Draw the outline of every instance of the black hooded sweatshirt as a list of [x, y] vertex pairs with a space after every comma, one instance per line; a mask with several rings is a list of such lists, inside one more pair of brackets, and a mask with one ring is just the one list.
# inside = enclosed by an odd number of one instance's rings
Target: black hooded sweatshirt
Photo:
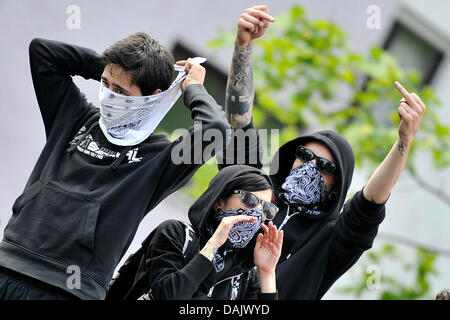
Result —
[[176, 164], [170, 159], [173, 148], [183, 146], [183, 151], [196, 155], [196, 148], [202, 151], [206, 147], [214, 144], [193, 137], [201, 137], [203, 132], [211, 127], [220, 130], [225, 138], [228, 133], [229, 126], [222, 109], [206, 91], [202, 85], [190, 85], [184, 93], [184, 103], [189, 108], [194, 124], [202, 124], [190, 128], [187, 134], [170, 143], [165, 134], [152, 134], [143, 143], [130, 147], [120, 147], [109, 143], [98, 124], [99, 109], [89, 103], [72, 80], [71, 76], [78, 75], [99, 81], [104, 68], [100, 55], [89, 49], [51, 40], [34, 39], [29, 46], [31, 71], [34, 86], [45, 128], [47, 141], [22, 194], [18, 197], [13, 206], [13, 214], [4, 232], [4, 238], [0, 245], [0, 266], [7, 268], [65, 290], [82, 299], [103, 299], [115, 268], [131, 243], [140, 222], [144, 216], [166, 197], [187, 183], [190, 178], [206, 159], [195, 159], [188, 164]]
[[[194, 233], [187, 235], [185, 223], [177, 220], [167, 220], [154, 229], [143, 243], [145, 253], [141, 260], [135, 279], [133, 288], [127, 295], [126, 299], [137, 299], [145, 292], [151, 291], [152, 298], [158, 300], [172, 300], [209, 299], [216, 300], [261, 299], [276, 299], [278, 294], [264, 294], [260, 293], [259, 279], [253, 261], [253, 252], [256, 241], [256, 235], [245, 248], [235, 250], [231, 255], [227, 255], [224, 270], [217, 273], [212, 262], [199, 253], [210, 237], [205, 231], [205, 224], [208, 218], [213, 212], [215, 203], [223, 196], [223, 192], [227, 184], [243, 174], [254, 173], [260, 174], [269, 178], [264, 172], [256, 168], [248, 166], [235, 165], [222, 169], [211, 181], [208, 188], [190, 208], [188, 214]], [[183, 249], [186, 245], [186, 235], [191, 237], [194, 249], [187, 256], [183, 255]]]
[[[291, 299], [320, 299], [338, 278], [343, 274], [357, 261], [364, 251], [371, 248], [379, 226], [385, 215], [385, 205], [366, 200], [361, 189], [346, 202], [347, 191], [351, 183], [355, 162], [352, 148], [346, 140], [336, 132], [331, 130], [324, 130], [296, 138], [282, 145], [274, 156], [271, 163], [270, 174], [274, 187], [277, 205], [280, 209], [274, 220], [275, 225], [285, 231], [282, 252], [277, 268], [277, 287], [280, 300]], [[337, 197], [324, 213], [318, 217], [314, 216], [305, 216], [297, 212], [294, 207], [286, 203], [280, 195], [280, 188], [292, 168], [295, 158], [295, 150], [298, 145], [303, 145], [311, 141], [318, 141], [324, 143], [332, 153], [338, 168], [338, 180]], [[257, 138], [258, 147], [245, 145], [245, 156], [239, 160], [262, 169], [261, 157], [262, 151]], [[218, 166], [221, 168], [233, 162], [231, 158], [236, 156], [236, 150], [243, 147], [237, 143], [233, 143], [234, 153], [226, 148], [226, 161]], [[242, 130], [246, 135], [257, 134], [252, 122]], [[250, 152], [260, 151], [256, 162], [250, 162]], [[232, 138], [236, 140], [239, 134], [235, 133]]]

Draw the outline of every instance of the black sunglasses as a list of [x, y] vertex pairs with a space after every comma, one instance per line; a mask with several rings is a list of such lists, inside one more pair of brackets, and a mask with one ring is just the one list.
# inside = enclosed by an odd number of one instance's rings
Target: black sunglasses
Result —
[[298, 159], [304, 162], [308, 162], [314, 159], [316, 159], [316, 165], [320, 172], [326, 175], [333, 175], [335, 174], [337, 169], [336, 164], [335, 164], [331, 161], [325, 158], [319, 157], [316, 155], [309, 149], [301, 145], [297, 147], [295, 155]]
[[235, 190], [234, 189], [233, 194], [241, 194], [241, 202], [250, 208], [254, 208], [261, 203], [263, 208], [263, 214], [265, 215], [265, 219], [268, 220], [272, 220], [275, 216], [278, 211], [278, 207], [273, 204], [269, 202], [264, 201], [260, 199], [256, 196], [250, 192], [249, 192], [242, 190]]

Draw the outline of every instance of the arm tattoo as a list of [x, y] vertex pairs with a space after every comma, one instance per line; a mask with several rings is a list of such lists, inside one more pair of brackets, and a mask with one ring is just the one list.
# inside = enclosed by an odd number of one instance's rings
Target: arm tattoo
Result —
[[213, 260], [213, 258], [217, 252], [217, 251], [219, 247], [217, 246], [212, 246], [207, 243], [203, 249], [199, 252], [202, 254], [208, 259], [211, 261]]
[[252, 109], [254, 98], [254, 91], [253, 74], [251, 61], [253, 50], [253, 43], [242, 46], [236, 44], [234, 50], [230, 72], [227, 83], [225, 107], [227, 118], [233, 128], [242, 128], [250, 123], [252, 115]]
[[401, 139], [398, 144], [398, 148], [397, 148], [401, 156], [404, 156], [405, 152], [405, 148], [404, 143]]

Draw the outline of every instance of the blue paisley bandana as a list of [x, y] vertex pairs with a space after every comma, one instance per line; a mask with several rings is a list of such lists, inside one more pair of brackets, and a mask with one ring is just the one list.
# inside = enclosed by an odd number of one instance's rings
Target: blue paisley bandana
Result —
[[225, 210], [217, 211], [217, 219], [221, 220], [225, 217], [229, 216], [242, 215], [252, 216], [257, 218], [257, 222], [239, 222], [233, 225], [229, 233], [228, 238], [229, 242], [231, 243], [231, 247], [238, 248], [244, 248], [251, 240], [260, 228], [260, 227], [263, 222], [263, 213], [261, 209], [229, 209]]
[[296, 167], [292, 169], [281, 187], [282, 195], [287, 202], [297, 208], [301, 213], [305, 213], [309, 215], [318, 215], [322, 214], [322, 206], [327, 203], [327, 192], [324, 180], [314, 162], [310, 161], [302, 165]]
[[[219, 222], [225, 217], [229, 216], [242, 215], [252, 216], [258, 219], [254, 222], [239, 222], [233, 225], [229, 232], [228, 239], [229, 244], [225, 250], [221, 250], [214, 255], [213, 262], [216, 272], [219, 272], [223, 270], [225, 265], [225, 256], [234, 249], [240, 249], [246, 247], [260, 228], [264, 220], [262, 210], [258, 208], [256, 209], [231, 209], [221, 210], [216, 213], [215, 220]], [[211, 236], [215, 230], [210, 230]]]

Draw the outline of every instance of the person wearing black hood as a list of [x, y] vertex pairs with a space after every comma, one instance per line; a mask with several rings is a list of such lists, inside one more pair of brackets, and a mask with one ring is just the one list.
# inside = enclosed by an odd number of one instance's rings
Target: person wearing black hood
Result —
[[[282, 145], [272, 159], [270, 174], [274, 187], [276, 202], [280, 210], [274, 220], [275, 225], [285, 233], [281, 256], [276, 270], [279, 299], [320, 299], [340, 276], [346, 272], [359, 258], [364, 251], [371, 248], [379, 226], [385, 216], [385, 204], [406, 163], [407, 155], [418, 129], [426, 107], [416, 94], [407, 92], [397, 81], [395, 85], [403, 96], [398, 111], [401, 121], [398, 132], [399, 137], [389, 153], [370, 178], [367, 184], [350, 199], [346, 203], [347, 192], [351, 183], [355, 164], [353, 150], [344, 137], [332, 130], [323, 130], [299, 137]], [[226, 111], [228, 120], [235, 131], [232, 138], [233, 144], [228, 144], [222, 163], [218, 162], [220, 168], [232, 163], [243, 163], [262, 168], [258, 133], [253, 126], [252, 113], [254, 93], [252, 69], [252, 53], [254, 40], [262, 36], [275, 19], [268, 15], [266, 6], [255, 6], [248, 9], [240, 16], [231, 68], [227, 86]], [[257, 139], [248, 139], [245, 145], [241, 146], [236, 142], [241, 134], [248, 136], [255, 135]], [[257, 141], [257, 145], [250, 145], [248, 141]]]
[[[199, 299], [228, 300], [246, 299], [277, 299], [275, 268], [281, 252], [284, 231], [279, 232], [271, 221], [279, 209], [272, 203], [273, 191], [270, 178], [260, 169], [248, 166], [235, 165], [223, 169], [212, 179], [207, 189], [190, 208], [188, 214], [193, 230], [187, 233], [185, 223], [178, 220], [166, 220], [154, 229], [142, 244], [143, 254], [139, 255], [140, 263], [133, 275], [133, 285], [122, 292], [120, 297], [115, 293], [113, 299], [128, 299], [182, 300]], [[264, 233], [258, 233], [262, 227]], [[263, 221], [270, 221], [266, 226]]]

